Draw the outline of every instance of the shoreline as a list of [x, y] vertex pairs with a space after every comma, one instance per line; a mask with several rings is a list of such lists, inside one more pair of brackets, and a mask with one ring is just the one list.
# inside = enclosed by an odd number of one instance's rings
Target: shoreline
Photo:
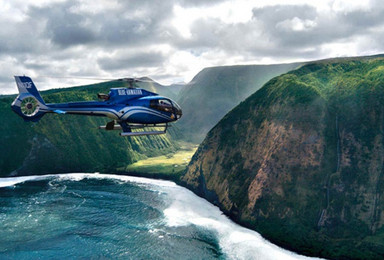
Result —
[[58, 175], [89, 175], [84, 177], [87, 178], [88, 176], [97, 175], [106, 175], [110, 175], [132, 177], [136, 177], [155, 180], [164, 181], [170, 181], [175, 183], [175, 184], [188, 190], [197, 196], [205, 200], [209, 203], [216, 207], [230, 220], [241, 227], [256, 232], [261, 235], [261, 237], [270, 243], [280, 248], [305, 257], [312, 257], [319, 258], [319, 256], [312, 256], [304, 254], [296, 250], [291, 249], [288, 247], [280, 245], [267, 237], [256, 230], [238, 221], [232, 216], [226, 212], [216, 203], [211, 202], [210, 200], [199, 194], [187, 184], [181, 180], [182, 172], [176, 175], [158, 174], [153, 173], [145, 174], [140, 173], [136, 172], [100, 172], [88, 173], [80, 172], [76, 173], [72, 172], [66, 172], [64, 173], [36, 174], [30, 175], [1, 177], [0, 179], [8, 179], [18, 178], [23, 179], [14, 183], [10, 179], [10, 184], [0, 187], [8, 187], [20, 183], [33, 180], [40, 179], [39, 177], [43, 177], [41, 179], [47, 178], [54, 177]]

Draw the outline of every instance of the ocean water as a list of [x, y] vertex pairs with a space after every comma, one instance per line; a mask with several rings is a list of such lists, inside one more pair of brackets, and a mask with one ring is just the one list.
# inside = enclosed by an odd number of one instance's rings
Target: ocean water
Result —
[[125, 176], [114, 175], [74, 173], [68, 174], [6, 178], [0, 178], [0, 259], [71, 259], [75, 258], [96, 259], [253, 259], [306, 259], [308, 258], [280, 248], [263, 239], [258, 233], [242, 227], [229, 220], [218, 208], [184, 188], [172, 182]]

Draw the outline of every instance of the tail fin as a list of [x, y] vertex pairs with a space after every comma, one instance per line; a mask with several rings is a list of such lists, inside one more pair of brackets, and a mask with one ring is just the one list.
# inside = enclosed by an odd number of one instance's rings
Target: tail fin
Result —
[[18, 88], [19, 94], [13, 102], [11, 106], [14, 112], [20, 116], [26, 121], [32, 121], [37, 122], [47, 111], [47, 107], [44, 101], [30, 77], [22, 76], [15, 76], [16, 83]]
[[15, 76], [16, 83], [20, 94], [28, 93], [32, 95], [39, 101], [43, 104], [45, 104], [44, 101], [41, 96], [33, 82], [31, 78], [26, 76]]

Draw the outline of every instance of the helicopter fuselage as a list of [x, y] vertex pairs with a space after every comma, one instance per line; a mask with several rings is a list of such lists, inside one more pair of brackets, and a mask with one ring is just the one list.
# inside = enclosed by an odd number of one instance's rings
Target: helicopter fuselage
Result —
[[132, 100], [133, 99], [114, 101], [93, 101], [75, 102], [51, 104], [46, 104], [47, 108], [46, 112], [68, 114], [72, 114], [94, 116], [101, 116], [110, 118], [117, 121], [124, 121], [128, 123], [145, 124], [154, 124], [174, 122], [181, 117], [181, 110], [175, 102], [168, 98], [160, 96], [151, 96], [149, 97], [143, 97]]
[[[89, 101], [46, 104], [40, 95], [30, 78], [23, 76], [15, 76], [16, 82], [19, 89], [19, 94], [14, 101], [11, 106], [14, 112], [20, 116], [26, 121], [38, 121], [46, 113], [71, 114], [107, 117], [114, 120], [103, 127], [107, 130], [114, 130], [119, 128], [123, 130], [122, 135], [133, 135], [160, 134], [166, 132], [147, 132], [131, 133], [131, 128], [136, 128], [145, 127], [149, 125], [155, 126], [158, 124], [165, 124], [166, 129], [168, 123], [176, 121], [182, 116], [182, 110], [176, 102], [166, 97], [160, 96], [158, 94], [139, 88], [111, 88], [109, 94], [98, 94], [102, 101]], [[120, 125], [113, 125], [115, 121]]]

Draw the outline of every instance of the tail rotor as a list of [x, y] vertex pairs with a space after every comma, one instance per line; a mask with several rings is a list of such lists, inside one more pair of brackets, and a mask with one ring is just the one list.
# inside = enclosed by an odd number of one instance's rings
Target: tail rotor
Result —
[[19, 94], [13, 102], [11, 106], [12, 110], [26, 121], [32, 121], [36, 122], [46, 113], [47, 107], [45, 103], [33, 82], [30, 77], [22, 76], [15, 76], [16, 83], [19, 91]]
[[38, 113], [39, 109], [39, 104], [36, 98], [32, 97], [25, 97], [21, 102], [20, 107], [22, 114], [28, 117], [32, 117]]

